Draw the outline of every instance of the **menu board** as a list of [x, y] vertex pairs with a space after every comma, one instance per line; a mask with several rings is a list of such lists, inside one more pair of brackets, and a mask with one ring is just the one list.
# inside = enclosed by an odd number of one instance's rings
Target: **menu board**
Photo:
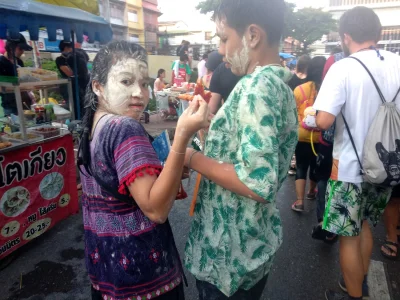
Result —
[[71, 134], [54, 140], [29, 146], [0, 155], [0, 260], [31, 240], [43, 234], [60, 221], [79, 211], [76, 184], [76, 170], [74, 160], [73, 144]]

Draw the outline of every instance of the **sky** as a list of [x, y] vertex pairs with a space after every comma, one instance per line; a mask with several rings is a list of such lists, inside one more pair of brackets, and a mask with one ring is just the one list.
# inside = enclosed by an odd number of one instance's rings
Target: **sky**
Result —
[[[192, 29], [196, 29], [200, 28], [209, 29], [213, 30], [215, 26], [210, 20], [210, 16], [206, 16], [201, 14], [195, 9], [196, 5], [201, 1], [199, 0], [158, 0], [159, 7], [163, 14], [159, 19], [159, 21], [183, 21]], [[288, 0], [288, 2], [292, 2], [296, 4], [299, 8], [312, 6], [315, 7], [320, 7], [325, 5], [328, 0]]]

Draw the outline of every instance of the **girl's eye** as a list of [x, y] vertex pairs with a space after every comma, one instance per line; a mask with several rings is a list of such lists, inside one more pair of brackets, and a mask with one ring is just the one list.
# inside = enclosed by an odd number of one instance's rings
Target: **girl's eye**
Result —
[[132, 81], [130, 80], [122, 80], [121, 83], [127, 86], [131, 85], [132, 83]]

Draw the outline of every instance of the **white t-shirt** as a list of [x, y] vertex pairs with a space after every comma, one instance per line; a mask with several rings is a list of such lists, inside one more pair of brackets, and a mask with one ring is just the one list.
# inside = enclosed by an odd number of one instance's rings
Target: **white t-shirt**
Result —
[[206, 62], [204, 59], [202, 60], [198, 63], [198, 78], [201, 78], [207, 74], [207, 68], [205, 67], [206, 63]]
[[[380, 98], [371, 78], [361, 64], [353, 59], [347, 58], [335, 63], [331, 68], [325, 78], [313, 108], [319, 111], [323, 111], [337, 116], [334, 141], [332, 179], [345, 182], [356, 183], [363, 182], [358, 161], [345, 126], [341, 113], [345, 116], [355, 143], [359, 157], [362, 161], [364, 143], [370, 127], [381, 103]], [[400, 56], [386, 51], [379, 51], [385, 60], [380, 60], [375, 49], [352, 54], [365, 64], [374, 77], [387, 102], [392, 101], [400, 86]], [[400, 96], [398, 96], [396, 102], [398, 110], [400, 108]]]

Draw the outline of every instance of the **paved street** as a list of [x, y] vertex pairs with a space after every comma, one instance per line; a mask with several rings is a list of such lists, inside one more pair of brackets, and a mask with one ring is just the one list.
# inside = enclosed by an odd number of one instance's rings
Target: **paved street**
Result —
[[[0, 272], [0, 299], [59, 300], [86, 300], [90, 299], [89, 281], [86, 272], [83, 258], [84, 253], [82, 215], [78, 214], [62, 222], [50, 231], [32, 242], [19, 251], [16, 260], [7, 268]], [[294, 187], [294, 177], [286, 181], [278, 196], [278, 205], [281, 211], [284, 228], [284, 242], [278, 253], [267, 287], [264, 293], [263, 300], [324, 300], [324, 291], [326, 287], [338, 289], [336, 282], [339, 274], [338, 253], [338, 245], [329, 246], [311, 239], [310, 232], [315, 220], [315, 203], [308, 203], [309, 212], [302, 215], [298, 215], [290, 210], [290, 205], [295, 198]], [[394, 262], [383, 260], [380, 254], [378, 245], [382, 243], [385, 234], [381, 223], [374, 231], [376, 244], [373, 256], [374, 261], [372, 279], [373, 292], [379, 293], [373, 300], [389, 300], [384, 290], [391, 289], [393, 300], [400, 300], [400, 280], [399, 273], [400, 261]], [[182, 254], [188, 233], [191, 219], [188, 215], [190, 200], [176, 202], [170, 218], [179, 250]], [[186, 300], [198, 300], [194, 281], [192, 276], [188, 274], [189, 286], [186, 290]], [[188, 189], [190, 196], [193, 190]]]

